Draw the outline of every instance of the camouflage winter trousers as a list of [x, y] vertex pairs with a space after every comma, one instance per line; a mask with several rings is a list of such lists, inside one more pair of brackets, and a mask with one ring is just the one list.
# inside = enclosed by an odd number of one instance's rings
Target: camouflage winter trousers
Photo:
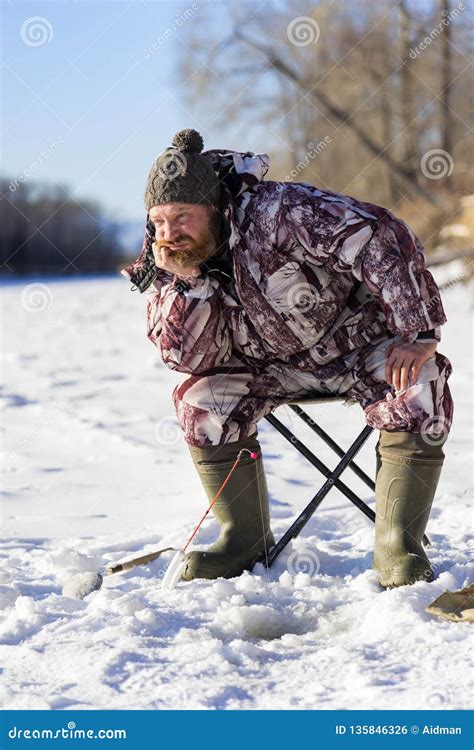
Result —
[[255, 433], [258, 421], [278, 406], [302, 397], [318, 394], [342, 395], [346, 401], [358, 403], [362, 407], [367, 425], [380, 430], [418, 432], [430, 435], [450, 431], [453, 413], [453, 402], [447, 381], [452, 371], [451, 361], [438, 351], [428, 359], [421, 369], [416, 383], [403, 391], [397, 392], [385, 380], [386, 349], [392, 344], [403, 339], [395, 336], [353, 351], [349, 354], [323, 365], [313, 367], [311, 372], [277, 361], [264, 362], [246, 357], [235, 350], [227, 362], [203, 373], [185, 375], [172, 393], [175, 409], [187, 443], [194, 446], [207, 445], [217, 446], [242, 439]]

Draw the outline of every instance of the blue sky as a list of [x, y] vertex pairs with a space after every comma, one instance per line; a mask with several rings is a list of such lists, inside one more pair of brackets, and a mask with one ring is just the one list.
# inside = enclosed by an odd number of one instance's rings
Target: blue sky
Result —
[[[213, 86], [227, 85], [224, 80], [209, 83], [204, 107], [189, 107], [184, 96], [188, 82], [178, 79], [177, 61], [183, 50], [192, 58], [193, 54], [187, 47], [186, 27], [205, 17], [204, 28], [222, 40], [230, 30], [226, 12], [217, 0], [38, 0], [31, 2], [0, 0], [2, 37], [2, 166], [9, 179], [43, 180], [65, 184], [76, 199], [94, 198], [99, 200], [112, 218], [123, 221], [144, 219], [143, 193], [147, 175], [156, 155], [170, 145], [173, 134], [183, 128], [194, 127], [204, 135], [205, 148], [232, 148], [237, 150], [270, 151], [287, 147], [276, 123], [266, 125], [258, 117], [253, 123], [247, 114], [234, 124], [224, 125], [212, 99]], [[278, 96], [278, 87], [270, 73], [258, 80], [259, 90]], [[265, 8], [267, 0], [244, 0], [250, 16]], [[235, 97], [236, 81], [228, 81], [229, 98]], [[417, 1], [412, 8], [420, 15], [424, 0]], [[295, 14], [306, 6], [304, 2], [290, 7]], [[325, 118], [315, 133], [325, 135]], [[286, 38], [286, 24], [282, 23], [281, 34]]]
[[[218, 9], [206, 0], [198, 0], [193, 11], [193, 0], [183, 2], [121, 2], [115, 0], [70, 2], [6, 2], [2, 3], [3, 85], [2, 161], [4, 174], [14, 179], [30, 170], [29, 180], [49, 180], [67, 184], [77, 199], [92, 197], [100, 200], [112, 216], [122, 220], [143, 218], [142, 196], [147, 174], [155, 156], [168, 146], [175, 131], [186, 127], [205, 128], [205, 148], [223, 147], [253, 149], [254, 143], [236, 144], [227, 140], [218, 122], [211, 126], [199, 120], [183, 101], [182, 82], [176, 83], [175, 65], [177, 50], [185, 39], [176, 21], [186, 9], [192, 9], [191, 18], [183, 23], [192, 23], [193, 13], [206, 13], [211, 24], [217, 20]], [[152, 50], [152, 55], [146, 55], [144, 49]], [[168, 39], [159, 36], [168, 31]]]

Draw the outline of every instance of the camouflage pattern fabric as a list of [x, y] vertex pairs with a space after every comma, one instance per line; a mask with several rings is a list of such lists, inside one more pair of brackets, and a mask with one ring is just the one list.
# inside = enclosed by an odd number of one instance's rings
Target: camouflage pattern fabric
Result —
[[[385, 352], [392, 342], [412, 342], [423, 332], [433, 330], [438, 342], [446, 319], [438, 287], [426, 266], [423, 244], [409, 226], [385, 208], [305, 183], [291, 183], [263, 180], [269, 165], [268, 155], [215, 150], [205, 152], [219, 175], [223, 198], [223, 214], [229, 235], [225, 253], [231, 272], [227, 275], [209, 261], [207, 272], [186, 292], [177, 291], [172, 275], [162, 270], [146, 291], [147, 338], [160, 350], [165, 365], [185, 375], [173, 392], [175, 408], [187, 442], [192, 445], [219, 444], [235, 441], [255, 432], [258, 421], [276, 406], [315, 392], [339, 394], [359, 403], [370, 426], [379, 429], [424, 432], [428, 435], [450, 430], [454, 407], [447, 382], [452, 370], [451, 362], [437, 351], [423, 366], [417, 383], [398, 394], [385, 380]], [[137, 260], [121, 271], [131, 282], [143, 266], [154, 239], [154, 225], [148, 220], [142, 250]]]

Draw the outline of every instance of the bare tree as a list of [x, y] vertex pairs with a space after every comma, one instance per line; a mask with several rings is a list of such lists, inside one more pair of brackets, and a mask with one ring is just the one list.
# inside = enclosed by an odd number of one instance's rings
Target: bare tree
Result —
[[[468, 49], [466, 18], [450, 30], [451, 38], [434, 35], [431, 46], [423, 51], [419, 44], [439, 22], [437, 3], [423, 4], [423, 10], [405, 0], [395, 6], [387, 0], [375, 5], [367, 0], [357, 0], [349, 6], [338, 3], [277, 1], [261, 5], [237, 4], [213, 6], [212, 15], [200, 14], [184, 30], [185, 42], [176, 82], [185, 82], [181, 93], [194, 112], [204, 103], [204, 130], [233, 132], [235, 139], [263, 140], [265, 150], [271, 150], [274, 177], [281, 180], [291, 167], [304, 161], [309, 141], [317, 142], [322, 135], [330, 135], [331, 145], [300, 171], [298, 179], [308, 179], [344, 192], [356, 193], [380, 202], [396, 203], [405, 198], [420, 199], [423, 205], [446, 206], [454, 193], [444, 182], [427, 179], [420, 165], [425, 152], [449, 141], [451, 148], [467, 154], [467, 132], [462, 133], [462, 121], [468, 122], [469, 95], [459, 93], [466, 84], [464, 52]], [[453, 35], [457, 34], [449, 65], [444, 54], [443, 81], [439, 75], [441, 54]], [[309, 38], [291, 36], [298, 19]], [[440, 88], [445, 110], [451, 111], [449, 123], [440, 117]]]
[[402, 135], [401, 139], [399, 160], [405, 165], [406, 172], [413, 185], [417, 182], [418, 167], [417, 160], [416, 128], [411, 125], [415, 119], [415, 82], [413, 72], [413, 62], [410, 53], [413, 44], [412, 23], [406, 0], [400, 0], [399, 4], [400, 22], [399, 28], [400, 42], [400, 92], [399, 101], [400, 123]]
[[[451, 155], [453, 150], [453, 142], [454, 124], [451, 110], [452, 100], [452, 42], [451, 38], [452, 34], [451, 24], [449, 22], [449, 18], [451, 9], [449, 0], [439, 0], [439, 5], [440, 17], [443, 19], [448, 19], [448, 23], [444, 26], [444, 32], [441, 39], [441, 56], [442, 54], [441, 71], [440, 115], [441, 123], [441, 148]], [[446, 178], [448, 184], [451, 184], [451, 175], [447, 173]]]

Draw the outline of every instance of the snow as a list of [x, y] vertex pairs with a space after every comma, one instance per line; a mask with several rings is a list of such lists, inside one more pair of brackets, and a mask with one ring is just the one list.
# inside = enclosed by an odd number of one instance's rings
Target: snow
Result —
[[[81, 600], [64, 595], [63, 588], [73, 576], [103, 572], [108, 564], [168, 546], [180, 548], [207, 506], [174, 415], [170, 394], [180, 375], [166, 369], [145, 334], [145, 300], [120, 276], [66, 281], [43, 280], [33, 306], [24, 302], [36, 291], [25, 282], [3, 285], [3, 480], [0, 592], [0, 658], [5, 673], [0, 695], [3, 708], [99, 709], [286, 709], [388, 709], [468, 709], [471, 691], [468, 668], [469, 625], [436, 620], [423, 609], [446, 589], [459, 589], [474, 579], [469, 555], [472, 443], [472, 350], [467, 336], [472, 318], [467, 288], [453, 285], [443, 296], [448, 318], [440, 349], [455, 365], [450, 381], [455, 401], [454, 428], [445, 448], [447, 456], [428, 530], [437, 580], [391, 591], [381, 591], [371, 567], [373, 525], [334, 489], [305, 528], [268, 572], [263, 566], [230, 580], [181, 582], [174, 590], [161, 590], [160, 583], [173, 552], [132, 571], [105, 577], [102, 587]], [[264, 421], [259, 427], [272, 501], [272, 529], [278, 538], [320, 485], [320, 476]], [[359, 406], [326, 405], [311, 410], [340, 444], [347, 446], [365, 424]], [[312, 446], [320, 444], [286, 407], [278, 412]], [[374, 471], [374, 432], [357, 460], [371, 476]], [[206, 522], [194, 546], [201, 547], [213, 541], [218, 529], [212, 518]], [[373, 496], [357, 477], [346, 472], [343, 477], [373, 508]], [[335, 455], [321, 443], [317, 455], [332, 466]]]

